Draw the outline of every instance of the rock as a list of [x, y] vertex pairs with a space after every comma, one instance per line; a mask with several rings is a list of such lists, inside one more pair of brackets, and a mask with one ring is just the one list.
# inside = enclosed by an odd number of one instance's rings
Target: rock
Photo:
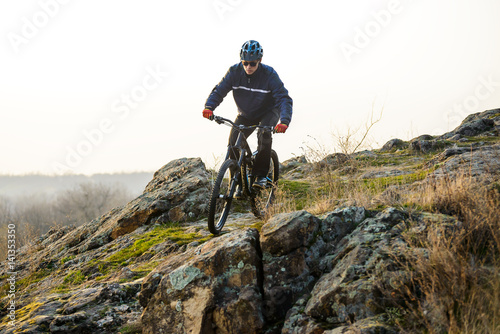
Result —
[[407, 170], [405, 171], [397, 169], [376, 169], [378, 170], [368, 171], [364, 173], [359, 176], [360, 179], [373, 179], [385, 177], [391, 177], [410, 174], [413, 172]]
[[168, 221], [178, 222], [185, 221], [186, 219], [186, 214], [183, 209], [182, 206], [178, 206], [173, 208], [168, 211]]
[[87, 321], [89, 316], [86, 312], [81, 311], [73, 314], [56, 316], [50, 324], [50, 333], [86, 333], [90, 332], [89, 329], [89, 325]]
[[367, 213], [364, 207], [347, 207], [349, 208], [337, 209], [327, 215], [323, 220], [321, 226], [321, 230], [322, 236], [325, 242], [337, 245], [340, 241], [343, 238], [350, 233], [366, 218]]
[[109, 316], [107, 316], [102, 319], [98, 320], [97, 323], [98, 327], [106, 327], [111, 326], [114, 322], [114, 321], [113, 317]]
[[15, 326], [9, 325], [7, 321], [12, 319], [2, 319], [2, 323], [0, 326], [0, 332], [8, 334], [20, 332], [31, 333], [35, 333], [42, 332], [43, 330], [47, 331], [50, 325], [54, 320], [57, 315], [57, 312], [63, 304], [60, 299], [60, 295], [56, 294], [52, 294], [40, 297], [35, 299], [32, 303], [21, 306], [16, 300], [15, 322]]
[[320, 266], [321, 259], [328, 251], [327, 243], [336, 240], [346, 235], [358, 223], [364, 218], [365, 212], [363, 208], [350, 208], [343, 210], [337, 210], [328, 216], [323, 223], [317, 218], [304, 211], [278, 215], [274, 217], [262, 227], [261, 236], [261, 247], [263, 254], [263, 269], [264, 279], [263, 284], [265, 311], [265, 316], [268, 322], [274, 322], [284, 318], [295, 302], [305, 295], [309, 294], [322, 273]]
[[482, 133], [492, 130], [495, 124], [493, 120], [489, 119], [479, 119], [463, 124], [456, 129], [455, 132], [460, 135], [465, 136], [475, 136]]
[[105, 300], [109, 300], [116, 303], [123, 303], [129, 296], [127, 296], [127, 291], [125, 287], [125, 285], [123, 285], [116, 283], [109, 283], [111, 284], [107, 284], [104, 288], [100, 289], [99, 293], [99, 297]]
[[283, 325], [282, 330], [280, 333], [285, 334], [303, 334], [316, 333], [320, 334], [325, 333], [325, 330], [321, 324], [314, 319], [304, 314], [304, 308], [308, 298], [310, 298], [310, 295], [306, 295], [296, 302], [296, 303], [292, 309], [290, 309], [286, 316], [286, 319]]
[[415, 152], [426, 153], [437, 150], [442, 149], [448, 145], [450, 144], [446, 142], [441, 140], [433, 140], [417, 139], [422, 137], [426, 138], [426, 136], [421, 136], [416, 139], [412, 140], [409, 145], [409, 150]]
[[[200, 158], [192, 159], [185, 159], [175, 160], [166, 165], [154, 174], [154, 178], [146, 187], [143, 195], [128, 204], [117, 218], [110, 235], [112, 239], [131, 231], [153, 219], [163, 213], [174, 209], [173, 218], [182, 220], [188, 212], [193, 212], [197, 214], [204, 212], [206, 203], [206, 199], [209, 193], [209, 174]], [[182, 207], [177, 206], [182, 203]]]
[[326, 167], [326, 166], [330, 166], [334, 168], [338, 168], [343, 166], [349, 159], [349, 156], [343, 153], [335, 153], [327, 156], [319, 162], [319, 166]]
[[498, 130], [500, 123], [500, 109], [495, 109], [468, 115], [462, 122], [459, 126], [450, 132], [446, 133], [439, 137], [439, 139], [449, 139], [457, 135], [464, 136], [476, 136], [488, 132], [492, 131], [496, 132], [497, 137], [498, 135]]
[[395, 263], [386, 255], [384, 249], [391, 234], [391, 229], [399, 223], [405, 216], [402, 212], [391, 208], [380, 213], [374, 218], [367, 218], [346, 238], [346, 242], [337, 249], [332, 260], [335, 264], [332, 271], [322, 276], [315, 285], [302, 314], [299, 318], [294, 320], [297, 324], [290, 324], [286, 325], [288, 332], [293, 333], [306, 332], [293, 327], [303, 324], [317, 328], [319, 323], [327, 323], [331, 326], [338, 327], [375, 316], [383, 311], [383, 304], [378, 297], [379, 293], [378, 283], [375, 284], [386, 270]]
[[430, 141], [434, 139], [434, 137], [430, 135], [426, 134], [422, 135], [421, 135], [411, 140], [410, 142], [421, 141]]
[[310, 245], [314, 239], [314, 235], [319, 228], [319, 221], [317, 218], [305, 211], [280, 214], [275, 216], [267, 223], [262, 227], [261, 234], [261, 246], [263, 253], [268, 253], [277, 256], [288, 254], [296, 249]]
[[119, 278], [124, 279], [129, 279], [134, 277], [135, 275], [132, 270], [129, 269], [131, 268], [125, 267], [123, 269], [122, 267], [120, 274], [119, 273]]
[[61, 313], [67, 315], [72, 314], [83, 309], [85, 307], [92, 303], [97, 303], [100, 299], [101, 289], [93, 288], [86, 288], [88, 289], [83, 289], [77, 292], [70, 297], [64, 305], [65, 306], [61, 309]]
[[430, 167], [439, 163], [442, 165], [427, 176], [427, 180], [431, 180], [435, 178], [450, 177], [462, 174], [474, 177], [479, 177], [488, 174], [495, 174], [500, 168], [500, 144], [495, 145], [478, 147], [476, 148], [454, 148], [446, 150], [430, 162], [427, 166]]
[[285, 173], [289, 171], [302, 165], [307, 163], [307, 159], [303, 156], [298, 156], [287, 160], [282, 163], [281, 164], [280, 169], [281, 173]]
[[332, 330], [325, 331], [324, 334], [381, 334], [379, 333], [388, 334], [396, 334], [400, 332], [385, 324], [377, 317], [373, 317], [369, 318], [362, 319], [358, 321], [351, 325], [343, 326], [336, 328]]
[[382, 152], [390, 152], [395, 151], [399, 149], [404, 149], [408, 147], [408, 143], [404, 142], [403, 140], [399, 139], [395, 138], [397, 139], [392, 139], [385, 143], [381, 149], [379, 150]]
[[[133, 315], [120, 316], [112, 312], [103, 317], [99, 316], [116, 304], [116, 309], [123, 312], [132, 310], [131, 306], [124, 304], [130, 302], [140, 288], [140, 284], [132, 282], [124, 284], [113, 283], [74, 291], [67, 294], [52, 294], [35, 298], [31, 304], [25, 305], [17, 310], [16, 326], [10, 331], [4, 331], [12, 334], [14, 329], [21, 330], [27, 333], [89, 333], [94, 332], [101, 327], [109, 328], [109, 333], [114, 333], [117, 327], [129, 318], [134, 319]], [[108, 331], [97, 331], [97, 333], [108, 333]], [[0, 332], [4, 333], [1, 325]], [[134, 317], [138, 318], [139, 314]]]
[[258, 232], [253, 229], [245, 229], [221, 236], [195, 248], [188, 249], [185, 253], [170, 258], [145, 279], [139, 298], [145, 308], [142, 317], [143, 333], [177, 333], [182, 332], [205, 333], [256, 333], [262, 330], [264, 323], [261, 298], [259, 286], [261, 262], [258, 251]]
[[409, 146], [410, 150], [416, 152], [422, 152], [424, 153], [430, 151], [432, 147], [432, 142], [427, 140], [423, 140], [421, 141], [412, 141]]
[[363, 151], [359, 151], [352, 154], [352, 157], [356, 158], [373, 159], [377, 158], [378, 156], [377, 154], [372, 151], [364, 150]]

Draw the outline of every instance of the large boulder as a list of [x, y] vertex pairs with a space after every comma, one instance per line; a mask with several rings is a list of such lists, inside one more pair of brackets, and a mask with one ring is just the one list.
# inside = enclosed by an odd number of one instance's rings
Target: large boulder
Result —
[[262, 299], [260, 291], [261, 269], [261, 260], [258, 250], [258, 231], [254, 229], [245, 229], [221, 236], [179, 255], [171, 257], [146, 277], [139, 298], [141, 305], [145, 308], [142, 315], [143, 333], [258, 333], [264, 326]]
[[339, 209], [329, 214], [322, 220], [305, 211], [301, 211], [276, 215], [262, 227], [260, 243], [263, 255], [263, 289], [266, 320], [271, 323], [280, 321], [285, 318], [287, 313], [300, 298], [310, 293], [318, 280], [329, 267], [325, 262], [333, 252], [340, 240], [350, 233], [365, 217], [366, 211], [362, 208], [350, 207], [352, 208]]
[[[344, 237], [334, 250], [333, 257], [329, 258], [333, 265], [331, 271], [323, 275], [314, 286], [312, 292], [297, 303], [289, 312], [283, 328], [283, 333], [339, 333], [343, 331], [324, 331], [328, 328], [340, 328], [352, 330], [348, 325], [355, 323], [359, 329], [363, 321], [376, 325], [368, 320], [384, 312], [384, 305], [381, 296], [380, 287], [389, 282], [399, 274], [398, 267], [392, 258], [388, 256], [387, 252], [391, 239], [401, 231], [397, 225], [405, 219], [405, 214], [390, 207], [375, 217], [364, 219], [351, 233]], [[384, 328], [384, 324], [377, 324], [379, 328]], [[372, 333], [368, 331], [359, 331], [363, 333]]]
[[285, 317], [286, 313], [299, 298], [306, 292], [310, 291], [318, 278], [314, 273], [315, 262], [318, 258], [318, 248], [314, 247], [320, 228], [320, 220], [306, 211], [301, 211], [290, 213], [280, 214], [272, 218], [268, 223], [263, 226], [261, 233], [261, 247], [263, 254], [263, 260], [264, 282], [263, 286], [266, 320], [271, 321], [276, 321]]

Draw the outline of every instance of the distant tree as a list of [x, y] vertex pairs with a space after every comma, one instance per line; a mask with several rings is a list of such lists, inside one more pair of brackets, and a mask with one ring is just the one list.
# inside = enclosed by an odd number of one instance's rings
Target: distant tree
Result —
[[12, 217], [12, 221], [16, 224], [16, 230], [18, 245], [20, 247], [28, 243], [35, 238], [45, 233], [53, 226], [58, 224], [57, 217], [54, 210], [52, 202], [46, 195], [40, 194], [33, 194], [28, 196], [24, 196], [17, 199]]
[[100, 216], [115, 207], [126, 204], [132, 197], [122, 184], [109, 185], [92, 182], [86, 182], [78, 185], [73, 188], [61, 191], [51, 197], [46, 194], [35, 194], [19, 197], [13, 200], [0, 196], [0, 262], [4, 259], [7, 252], [6, 241], [8, 224], [16, 224], [16, 248], [17, 249], [44, 234], [53, 226], [80, 225]]
[[1, 226], [7, 225], [7, 224], [11, 222], [12, 218], [13, 205], [11, 201], [7, 198], [2, 196], [0, 196], [0, 222]]
[[6, 259], [7, 251], [7, 234], [8, 226], [12, 221], [12, 204], [10, 200], [5, 197], [0, 196], [0, 261], [4, 261]]
[[100, 183], [87, 182], [82, 183], [75, 187], [64, 191], [58, 194], [55, 204], [55, 209], [65, 224], [74, 224], [79, 225], [98, 217], [114, 207], [125, 204], [131, 197], [125, 188], [118, 184], [111, 186]]

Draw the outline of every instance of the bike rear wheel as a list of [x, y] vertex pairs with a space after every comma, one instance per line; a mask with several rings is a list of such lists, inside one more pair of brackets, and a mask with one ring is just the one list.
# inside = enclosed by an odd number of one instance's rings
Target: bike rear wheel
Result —
[[229, 159], [224, 162], [219, 170], [212, 192], [209, 206], [208, 225], [209, 230], [212, 234], [217, 235], [220, 233], [228, 217], [237, 183], [237, 180], [239, 176], [239, 172], [237, 172], [237, 162], [231, 159]]
[[264, 218], [267, 211], [269, 207], [273, 203], [275, 196], [276, 189], [279, 176], [279, 160], [276, 152], [272, 149], [269, 171], [267, 177], [268, 181], [265, 189], [256, 190], [252, 189], [253, 194], [250, 199], [253, 214], [260, 219]]

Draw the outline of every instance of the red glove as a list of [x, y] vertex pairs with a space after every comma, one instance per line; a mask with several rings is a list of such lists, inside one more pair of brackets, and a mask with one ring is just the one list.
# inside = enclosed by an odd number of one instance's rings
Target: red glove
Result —
[[281, 123], [277, 125], [276, 124], [275, 131], [277, 133], [285, 133], [286, 129], [287, 131], [288, 126], [285, 124], [281, 124]]
[[212, 110], [208, 109], [204, 109], [203, 112], [203, 117], [209, 119], [209, 120], [213, 120], [214, 119], [214, 115]]

